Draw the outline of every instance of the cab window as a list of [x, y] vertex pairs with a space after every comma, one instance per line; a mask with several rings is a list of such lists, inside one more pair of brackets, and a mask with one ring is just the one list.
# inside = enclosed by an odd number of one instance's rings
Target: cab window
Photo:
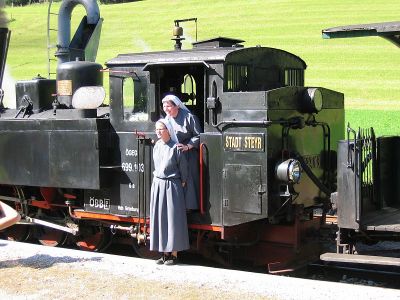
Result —
[[301, 69], [285, 69], [285, 75], [284, 79], [286, 81], [284, 82], [285, 86], [304, 86], [304, 71]]
[[123, 103], [124, 119], [130, 121], [147, 121], [149, 117], [148, 118], [147, 104], [148, 100], [147, 89], [147, 81], [145, 76], [134, 76], [125, 78], [123, 84]]
[[248, 89], [248, 66], [244, 65], [239, 65], [229, 64], [225, 66], [225, 73], [224, 90], [228, 92], [232, 92], [247, 91]]
[[196, 84], [195, 80], [193, 76], [189, 74], [185, 74], [183, 82], [181, 86], [181, 96], [186, 105], [192, 106], [196, 106]]

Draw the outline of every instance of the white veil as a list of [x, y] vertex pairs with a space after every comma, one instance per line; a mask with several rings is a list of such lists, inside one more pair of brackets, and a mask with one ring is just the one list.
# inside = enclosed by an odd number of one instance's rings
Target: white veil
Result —
[[162, 99], [162, 103], [164, 103], [168, 101], [172, 101], [175, 105], [182, 109], [187, 111], [190, 112], [190, 111], [177, 96], [170, 94], [168, 95], [167, 95]]
[[159, 119], [157, 122], [163, 123], [166, 127], [169, 133], [171, 139], [176, 143], [178, 143], [178, 139], [172, 125], [168, 119]]

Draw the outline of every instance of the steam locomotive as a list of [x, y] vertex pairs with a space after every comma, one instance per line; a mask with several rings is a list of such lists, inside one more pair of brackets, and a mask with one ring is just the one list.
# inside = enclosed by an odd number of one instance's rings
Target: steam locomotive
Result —
[[[37, 78], [16, 83], [16, 109], [0, 108], [0, 199], [16, 207], [24, 220], [4, 232], [7, 238], [17, 240], [35, 239], [45, 245], [56, 246], [74, 242], [82, 249], [102, 252], [112, 241], [130, 244], [141, 257], [153, 257], [157, 254], [148, 251], [149, 223], [149, 199], [153, 168], [152, 149], [155, 138], [154, 124], [163, 115], [161, 100], [164, 92], [175, 91], [200, 121], [203, 131], [200, 137], [199, 161], [200, 181], [199, 210], [188, 215], [191, 250], [225, 264], [240, 261], [255, 265], [268, 266], [271, 272], [288, 268], [294, 263], [320, 254], [316, 237], [323, 218], [313, 215], [315, 207], [325, 212], [330, 208], [330, 196], [336, 189], [337, 143], [344, 138], [344, 97], [342, 93], [320, 87], [304, 87], [306, 64], [300, 57], [283, 50], [265, 47], [242, 47], [243, 40], [221, 37], [195, 42], [190, 50], [181, 50], [182, 30], [177, 19], [174, 31], [174, 51], [121, 54], [107, 61], [105, 68], [95, 62], [102, 20], [95, 0], [62, 0], [59, 15], [57, 79]], [[70, 16], [76, 4], [83, 4], [87, 13], [70, 41]], [[109, 105], [104, 104], [103, 72], [109, 72]], [[3, 45], [10, 35], [5, 29]]]

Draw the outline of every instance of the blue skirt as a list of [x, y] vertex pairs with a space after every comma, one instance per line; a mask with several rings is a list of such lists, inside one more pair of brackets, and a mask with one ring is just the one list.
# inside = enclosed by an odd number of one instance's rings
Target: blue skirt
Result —
[[180, 251], [189, 249], [189, 244], [188, 231], [184, 193], [180, 179], [161, 179], [154, 176], [151, 189], [150, 214], [150, 250], [154, 251], [165, 252]]

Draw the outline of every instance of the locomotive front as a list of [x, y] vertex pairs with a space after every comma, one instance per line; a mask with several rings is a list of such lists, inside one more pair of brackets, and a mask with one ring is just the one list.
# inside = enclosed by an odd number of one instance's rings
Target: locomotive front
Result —
[[[293, 204], [308, 208], [317, 205], [329, 205], [330, 190], [334, 189], [336, 142], [343, 134], [344, 115], [342, 94], [319, 87], [304, 87], [304, 72], [306, 65], [299, 57], [278, 49], [257, 47], [237, 50], [227, 55], [223, 65], [223, 78], [220, 82], [221, 89], [213, 96], [209, 97], [207, 103], [214, 107], [218, 102], [219, 111], [215, 108], [208, 109], [210, 122], [206, 128], [210, 133], [204, 133], [204, 141], [217, 139], [211, 132], [220, 134], [218, 144], [209, 147], [209, 158], [219, 157], [212, 166], [219, 164], [222, 174], [216, 170], [210, 174], [212, 184], [210, 198], [219, 193], [222, 200], [223, 219], [222, 223], [229, 226], [262, 218], [267, 218], [273, 223], [280, 223], [284, 220], [294, 220]], [[209, 82], [219, 85], [216, 76]]]

